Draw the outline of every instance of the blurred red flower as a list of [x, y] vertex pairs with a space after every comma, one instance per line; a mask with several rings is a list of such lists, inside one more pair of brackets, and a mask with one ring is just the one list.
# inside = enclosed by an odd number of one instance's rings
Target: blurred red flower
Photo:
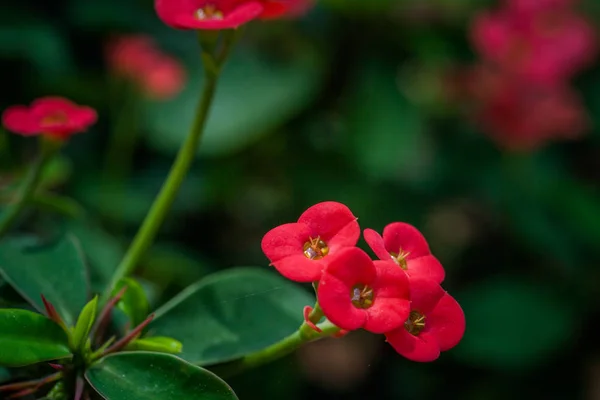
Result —
[[409, 316], [410, 305], [409, 296], [409, 283], [407, 275], [399, 268], [390, 261], [372, 261], [366, 253], [359, 248], [354, 247], [341, 250], [329, 260], [318, 287], [317, 294], [319, 304], [325, 316], [334, 324], [344, 330], [355, 330], [361, 328], [374, 333], [382, 333], [399, 328]]
[[282, 275], [291, 280], [301, 282], [314, 282], [319, 280], [328, 258], [343, 248], [355, 246], [360, 235], [360, 229], [356, 218], [345, 205], [335, 202], [322, 202], [311, 207], [302, 214], [296, 223], [290, 223], [279, 226], [266, 233], [262, 240], [261, 246], [264, 253], [274, 266]]
[[365, 229], [363, 234], [366, 241], [379, 259], [387, 261], [391, 260], [405, 271], [410, 278], [421, 277], [428, 278], [440, 283], [444, 280], [445, 272], [441, 264], [431, 253], [426, 240], [420, 232], [413, 226], [409, 224], [400, 222], [395, 222], [386, 226], [383, 231], [383, 237], [375, 231], [371, 229]]
[[[536, 0], [537, 3], [521, 1], [501, 9], [482, 13], [476, 17], [472, 25], [471, 38], [476, 49], [484, 59], [498, 66], [506, 72], [535, 83], [544, 84], [555, 84], [569, 79], [593, 60], [597, 52], [597, 44], [594, 29], [583, 17], [565, 7], [570, 2], [554, 0]], [[564, 7], [551, 6], [560, 2]]]
[[44, 97], [36, 100], [29, 106], [18, 105], [10, 107], [3, 112], [2, 119], [5, 128], [16, 133], [26, 136], [38, 135], [43, 134], [62, 140], [66, 140], [73, 134], [85, 131], [97, 121], [97, 114], [95, 110], [86, 106], [80, 106], [62, 97]]
[[480, 124], [486, 133], [501, 146], [513, 150], [530, 150], [552, 139], [572, 139], [581, 136], [588, 126], [586, 113], [576, 92], [566, 84], [542, 85], [519, 80], [486, 66], [479, 66], [471, 70], [467, 90], [474, 104], [476, 123]]
[[403, 326], [385, 334], [388, 341], [398, 353], [411, 360], [419, 362], [429, 362], [438, 358], [441, 351], [446, 351], [457, 345], [464, 335], [466, 325], [464, 314], [459, 304], [435, 282], [427, 279], [412, 279], [410, 285], [411, 311]]
[[272, 19], [284, 17], [297, 17], [307, 12], [313, 4], [313, 0], [263, 0], [263, 11], [260, 18], [267, 19]]
[[167, 99], [176, 95], [181, 91], [186, 78], [186, 73], [180, 62], [159, 50], [151, 37], [143, 35], [132, 35], [119, 37], [109, 42], [106, 54], [107, 62], [111, 71], [136, 83], [148, 97], [156, 99]]
[[259, 0], [155, 0], [155, 7], [159, 17], [164, 23], [174, 28], [179, 29], [218, 30], [236, 28], [260, 16], [264, 9], [262, 2]]

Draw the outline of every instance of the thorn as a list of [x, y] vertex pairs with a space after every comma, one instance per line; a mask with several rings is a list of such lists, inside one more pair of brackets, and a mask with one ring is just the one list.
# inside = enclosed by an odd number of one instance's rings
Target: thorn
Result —
[[128, 287], [124, 286], [118, 293], [109, 300], [102, 310], [93, 327], [90, 333], [90, 337], [94, 338], [96, 341], [96, 345], [99, 345], [110, 320], [110, 317], [112, 310], [115, 306], [121, 299], [125, 293]]
[[122, 338], [110, 347], [103, 352], [102, 357], [121, 349], [131, 342], [132, 340], [136, 339], [143, 330], [154, 318], [154, 314], [150, 314], [146, 320], [145, 320], [132, 330], [124, 337]]
[[309, 306], [305, 306], [303, 310], [303, 312], [305, 324], [309, 326], [310, 328], [319, 333], [322, 333], [322, 330], [317, 326], [310, 320], [310, 314], [313, 310], [313, 308]]
[[60, 364], [50, 363], [48, 363], [49, 366], [56, 370], [60, 371], [64, 369], [64, 366]]

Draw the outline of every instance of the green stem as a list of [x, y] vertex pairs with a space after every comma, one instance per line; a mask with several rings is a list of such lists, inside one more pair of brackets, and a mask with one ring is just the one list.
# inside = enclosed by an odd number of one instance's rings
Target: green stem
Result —
[[181, 185], [191, 165], [196, 153], [214, 97], [219, 76], [223, 65], [233, 45], [231, 38], [235, 35], [235, 31], [227, 31], [224, 40], [224, 47], [221, 53], [217, 55], [215, 48], [203, 49], [202, 57], [205, 71], [205, 84], [196, 112], [194, 121], [187, 137], [179, 151], [175, 161], [167, 178], [127, 252], [113, 275], [112, 280], [103, 294], [100, 303], [100, 307], [107, 301], [113, 289], [120, 280], [131, 273], [154, 240], [156, 235], [175, 199]]
[[60, 147], [61, 143], [50, 139], [46, 139], [42, 137], [40, 140], [41, 145], [41, 149], [40, 153], [29, 170], [23, 182], [12, 203], [8, 206], [0, 218], [0, 239], [6, 234], [17, 219], [24, 208], [31, 199], [34, 193], [43, 171], [44, 166], [51, 157]]
[[296, 350], [304, 344], [310, 342], [334, 335], [341, 330], [338, 327], [327, 321], [317, 326], [322, 330], [321, 334], [315, 331], [304, 322], [297, 331], [280, 341], [266, 348], [251, 354], [247, 355], [241, 359], [225, 365], [213, 368], [213, 372], [223, 378], [227, 378], [231, 376], [236, 375], [246, 370], [260, 366], [269, 363], [285, 356]]

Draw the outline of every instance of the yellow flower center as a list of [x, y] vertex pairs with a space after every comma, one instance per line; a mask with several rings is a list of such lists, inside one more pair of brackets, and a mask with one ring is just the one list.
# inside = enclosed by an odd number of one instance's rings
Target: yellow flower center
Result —
[[67, 115], [63, 112], [61, 111], [57, 111], [45, 117], [41, 120], [42, 125], [53, 125], [65, 123], [68, 121]]
[[422, 332], [425, 327], [426, 316], [417, 311], [411, 311], [407, 320], [404, 325], [405, 329], [412, 335], [417, 336]]
[[198, 9], [195, 14], [196, 18], [200, 20], [223, 20], [224, 16], [223, 12], [216, 7], [216, 6], [212, 4], [208, 4], [203, 7]]
[[399, 249], [398, 253], [396, 253], [390, 252], [390, 255], [393, 261], [398, 265], [404, 270], [408, 270], [407, 260], [406, 259], [410, 253], [410, 252]]
[[359, 284], [353, 287], [351, 291], [351, 300], [354, 306], [358, 308], [364, 309], [368, 308], [372, 306], [374, 301], [374, 296], [373, 289], [367, 285]]
[[304, 244], [303, 248], [303, 252], [305, 256], [309, 259], [314, 260], [319, 260], [326, 256], [329, 252], [329, 248], [325, 242], [318, 237], [316, 238], [309, 237], [309, 241]]

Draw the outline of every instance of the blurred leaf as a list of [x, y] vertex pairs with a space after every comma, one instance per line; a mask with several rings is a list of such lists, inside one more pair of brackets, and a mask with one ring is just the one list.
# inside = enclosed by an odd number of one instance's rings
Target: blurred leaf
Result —
[[96, 295], [92, 300], [85, 305], [78, 318], [75, 327], [73, 331], [73, 347], [79, 349], [83, 349], [87, 340], [96, 316], [96, 312], [98, 300]]
[[164, 353], [177, 354], [181, 353], [183, 346], [180, 342], [172, 338], [166, 337], [146, 337], [144, 338], [135, 340], [130, 343], [126, 346], [125, 351], [151, 351]]
[[215, 400], [237, 400], [233, 390], [217, 376], [206, 370], [188, 363], [172, 355], [148, 352], [124, 352], [105, 357], [86, 371], [87, 382], [106, 399], [115, 400], [178, 400], [182, 399]]
[[69, 349], [68, 338], [62, 328], [49, 319], [39, 314], [25, 310], [11, 309], [0, 309], [0, 365], [12, 367], [24, 366], [40, 362], [70, 357], [71, 353]]
[[[237, 151], [254, 142], [262, 135], [276, 128], [302, 110], [315, 95], [320, 81], [320, 69], [315, 55], [309, 51], [301, 51], [291, 59], [284, 62], [277, 62], [259, 56], [258, 52], [240, 52], [235, 53], [224, 69], [200, 149], [203, 154], [220, 155]], [[192, 122], [203, 82], [201, 66], [195, 65], [188, 69], [188, 81], [183, 92], [173, 101], [146, 104], [146, 119], [150, 143], [157, 150], [174, 154], [179, 148], [187, 135]]]
[[89, 289], [87, 273], [78, 243], [74, 237], [67, 235], [52, 245], [25, 246], [22, 241], [14, 239], [3, 239], [0, 245], [0, 274], [31, 304], [42, 313], [45, 309], [41, 298], [42, 294], [52, 304], [68, 326], [73, 326], [79, 313], [87, 302]]
[[577, 326], [579, 317], [575, 314], [568, 299], [550, 290], [547, 286], [530, 284], [513, 278], [499, 278], [480, 283], [458, 297], [467, 318], [467, 330], [461, 343], [454, 351], [465, 361], [473, 365], [509, 369], [526, 369], [542, 365], [553, 352], [565, 351], [564, 345], [572, 338]]
[[216, 273], [189, 287], [156, 311], [156, 317], [149, 327], [149, 333], [154, 336], [169, 336], [183, 342], [182, 358], [199, 365], [213, 364], [232, 360], [247, 354], [264, 348], [295, 332], [303, 321], [302, 311], [303, 307], [314, 303], [313, 298], [300, 287], [269, 271], [248, 267], [243, 267]]
[[88, 30], [93, 29], [105, 31], [114, 31], [120, 29], [128, 31], [131, 30], [147, 30], [156, 26], [157, 22], [157, 17], [150, 1], [131, 0], [126, 2], [119, 0], [83, 1], [74, 0], [69, 2], [70, 3], [68, 8], [71, 20], [79, 26]]
[[102, 292], [110, 280], [113, 273], [122, 258], [124, 251], [118, 241], [90, 220], [70, 220], [67, 225], [67, 229], [75, 236], [79, 239], [82, 248], [90, 267], [90, 277], [93, 292]]
[[380, 65], [372, 64], [360, 72], [355, 80], [356, 88], [350, 103], [348, 115], [348, 127], [351, 138], [352, 149], [349, 155], [358, 168], [371, 178], [378, 180], [394, 180], [399, 179], [411, 181], [424, 180], [431, 171], [431, 144], [425, 132], [423, 121], [419, 111], [398, 89], [395, 70]]
[[5, 23], [0, 26], [0, 56], [5, 57], [21, 57], [26, 59], [34, 65], [39, 73], [43, 75], [52, 75], [69, 73], [72, 67], [71, 55], [65, 38], [62, 34], [56, 27], [40, 21], [26, 21], [20, 20], [18, 25], [13, 25]]
[[128, 316], [132, 326], [136, 326], [146, 319], [149, 313], [149, 304], [144, 290], [140, 284], [132, 278], [124, 278], [119, 281], [113, 291], [113, 296], [117, 294], [125, 285], [127, 288], [121, 299], [117, 304], [117, 308], [121, 310]]

